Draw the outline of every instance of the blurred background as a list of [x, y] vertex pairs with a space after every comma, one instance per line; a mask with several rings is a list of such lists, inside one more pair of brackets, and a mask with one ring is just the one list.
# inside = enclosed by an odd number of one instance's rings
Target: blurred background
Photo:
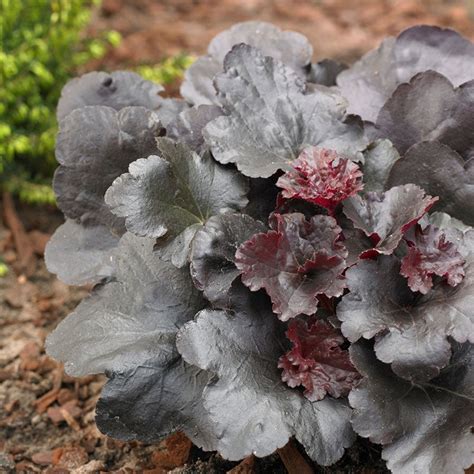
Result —
[[[474, 40], [474, 0], [274, 0], [86, 0], [0, 0], [0, 183], [1, 199], [0, 230], [0, 472], [93, 473], [97, 472], [200, 473], [285, 473], [285, 469], [277, 456], [261, 460], [249, 459], [240, 464], [227, 462], [212, 454], [201, 452], [182, 435], [172, 436], [159, 445], [147, 445], [135, 442], [125, 443], [103, 437], [94, 426], [94, 407], [104, 381], [103, 377], [69, 378], [60, 366], [43, 354], [46, 334], [88, 293], [89, 288], [68, 288], [45, 270], [43, 259], [44, 248], [49, 237], [63, 218], [56, 208], [50, 184], [55, 167], [54, 146], [57, 129], [55, 108], [62, 87], [68, 79], [91, 70], [133, 69], [148, 79], [164, 84], [168, 95], [177, 96], [183, 72], [197, 56], [206, 53], [207, 45], [214, 35], [237, 22], [258, 19], [271, 22], [283, 28], [303, 33], [314, 46], [314, 61], [330, 57], [350, 64], [388, 35], [395, 35], [409, 26], [422, 23], [451, 27]], [[328, 473], [385, 473], [378, 450], [361, 442], [352, 448], [336, 466], [318, 471]]]

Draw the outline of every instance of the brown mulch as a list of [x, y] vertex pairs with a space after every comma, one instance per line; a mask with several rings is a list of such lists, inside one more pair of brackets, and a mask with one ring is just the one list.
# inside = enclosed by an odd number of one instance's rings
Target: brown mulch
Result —
[[183, 52], [205, 54], [208, 42], [219, 32], [237, 22], [249, 20], [262, 20], [269, 21], [283, 28], [299, 31], [308, 37], [314, 48], [314, 59], [331, 58], [348, 61], [352, 61], [379, 43], [384, 36], [397, 34], [402, 30], [417, 23], [432, 24], [454, 28], [463, 34], [474, 39], [474, 28], [466, 5], [471, 5], [474, 11], [473, 0], [360, 0], [356, 2], [343, 0], [103, 0], [103, 5], [91, 28], [93, 33], [106, 29], [115, 29], [123, 35], [122, 45], [110, 53], [99, 63], [90, 66], [116, 68], [134, 64], [153, 63], [165, 57]]
[[[264, 460], [250, 457], [238, 464], [225, 461], [215, 454], [202, 452], [181, 434], [174, 435], [161, 443], [153, 445], [112, 440], [102, 435], [94, 425], [94, 408], [105, 379], [102, 375], [74, 379], [65, 375], [62, 366], [48, 358], [43, 351], [46, 335], [88, 294], [88, 288], [67, 287], [46, 271], [42, 257], [47, 239], [63, 219], [56, 209], [23, 206], [10, 202], [8, 197], [1, 202], [0, 223], [0, 254], [10, 269], [8, 276], [0, 279], [0, 473], [89, 473], [104, 472], [129, 473], [226, 473], [239, 474], [287, 472], [281, 459], [291, 468], [301, 463], [300, 472], [306, 472], [304, 455], [295, 444]], [[89, 68], [115, 69], [143, 63], [154, 63], [168, 56], [183, 52], [203, 54], [208, 42], [216, 33], [238, 21], [261, 19], [304, 33], [314, 45], [315, 59], [330, 57], [350, 61], [376, 45], [386, 34], [395, 34], [406, 27], [418, 23], [428, 23], [453, 27], [474, 39], [474, 23], [469, 18], [465, 3], [474, 1], [408, 0], [361, 0], [357, 2], [342, 0], [103, 0], [103, 6], [96, 14], [90, 29], [91, 33], [109, 29], [119, 30], [124, 38], [120, 47]], [[335, 467], [313, 469], [321, 473], [359, 473], [372, 474], [384, 472], [379, 448], [360, 440]]]

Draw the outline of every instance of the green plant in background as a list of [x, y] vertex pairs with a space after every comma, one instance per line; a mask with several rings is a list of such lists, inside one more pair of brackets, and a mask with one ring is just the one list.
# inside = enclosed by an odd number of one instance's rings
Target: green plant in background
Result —
[[97, 0], [0, 0], [0, 187], [16, 194], [23, 200], [31, 202], [55, 202], [49, 183], [55, 166], [54, 149], [56, 130], [55, 110], [62, 86], [75, 72], [77, 68], [92, 59], [102, 57], [109, 46], [118, 44], [121, 36], [115, 32], [109, 32], [96, 39], [85, 39], [80, 35], [90, 18], [92, 7], [97, 4]]
[[142, 65], [137, 67], [136, 71], [146, 79], [155, 82], [165, 85], [172, 83], [176, 80], [182, 78], [186, 69], [195, 61], [195, 57], [184, 54], [181, 54], [176, 56], [167, 58], [155, 65]]
[[5, 277], [8, 273], [8, 268], [6, 264], [0, 260], [0, 278], [1, 278]]
[[[116, 46], [121, 40], [118, 32], [108, 32], [95, 39], [84, 38], [82, 33], [90, 19], [92, 10], [101, 0], [0, 0], [0, 188], [14, 193], [23, 201], [34, 203], [54, 203], [55, 199], [50, 184], [52, 175], [55, 168], [54, 149], [57, 127], [55, 111], [61, 90], [67, 80], [76, 75], [78, 68], [93, 59], [101, 58], [109, 46]], [[193, 57], [182, 54], [164, 60], [155, 65], [140, 65], [135, 69], [147, 79], [163, 84], [168, 84], [182, 77], [185, 70], [194, 61]]]

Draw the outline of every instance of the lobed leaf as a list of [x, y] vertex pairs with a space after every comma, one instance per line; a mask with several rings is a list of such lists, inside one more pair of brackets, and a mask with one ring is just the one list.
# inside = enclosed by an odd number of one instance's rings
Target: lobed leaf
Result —
[[112, 251], [118, 244], [119, 238], [110, 233], [106, 227], [99, 225], [88, 227], [78, 224], [68, 218], [65, 223], [58, 227], [46, 246], [44, 258], [48, 270], [56, 275], [60, 280], [69, 285], [81, 285], [99, 282], [111, 276], [113, 272], [109, 259]]
[[269, 177], [280, 169], [288, 170], [290, 163], [296, 159], [304, 148], [312, 145], [335, 150], [352, 158], [359, 158], [360, 151], [365, 148], [366, 142], [360, 123], [354, 120], [345, 121], [344, 101], [335, 92], [320, 88], [306, 92], [304, 83], [293, 70], [270, 57], [266, 57], [258, 50], [242, 44], [234, 47], [226, 57], [224, 64], [225, 72], [216, 77], [215, 81], [226, 115], [219, 117], [208, 124], [203, 132], [215, 158], [223, 164], [234, 163], [243, 174], [252, 177]]
[[391, 142], [386, 139], [378, 139], [365, 151], [363, 165], [363, 176], [364, 190], [367, 192], [383, 192], [387, 187], [387, 183], [390, 172], [393, 166], [401, 157]]
[[401, 33], [397, 38], [386, 38], [378, 48], [368, 53], [364, 56], [351, 67], [338, 75], [337, 81], [343, 95], [349, 102], [348, 113], [360, 115], [365, 120], [375, 123], [380, 110], [396, 89], [398, 85], [407, 82], [418, 73], [430, 70], [438, 72], [447, 78], [456, 87], [474, 78], [474, 44], [454, 31], [433, 26], [420, 25], [409, 28]]
[[345, 283], [342, 274], [346, 266], [347, 249], [338, 240], [341, 230], [334, 218], [318, 215], [307, 221], [302, 213], [284, 214], [275, 214], [271, 224], [272, 228], [269, 232], [257, 234], [240, 246], [236, 253], [235, 263], [241, 274], [242, 282], [253, 291], [264, 288], [272, 300], [273, 310], [281, 320], [285, 321], [300, 314], [313, 315], [318, 307], [317, 295], [325, 295], [329, 297], [340, 296], [345, 288]]
[[111, 73], [101, 72], [90, 72], [69, 81], [63, 88], [57, 107], [57, 117], [60, 122], [72, 111], [86, 106], [108, 106], [118, 111], [123, 108], [133, 106], [141, 106], [151, 110], [159, 109], [162, 99], [158, 94], [164, 90], [162, 86], [144, 79], [137, 73], [125, 71], [116, 71]]
[[362, 230], [372, 240], [374, 245], [373, 249], [376, 253], [385, 254], [391, 254], [395, 250], [402, 238], [404, 233], [413, 225], [430, 209], [437, 199], [426, 195], [422, 189], [412, 183], [407, 185], [394, 187], [384, 193], [369, 192], [364, 196], [356, 196], [344, 201], [344, 213], [353, 223], [356, 228]]
[[194, 151], [200, 154], [206, 150], [206, 146], [202, 132], [204, 128], [208, 123], [222, 114], [222, 111], [219, 107], [211, 105], [199, 105], [201, 106], [192, 107], [183, 111], [171, 122], [167, 128], [167, 136], [175, 140], [185, 144]]
[[474, 422], [474, 347], [468, 344], [457, 348], [449, 365], [437, 379], [425, 384], [412, 384], [398, 377], [385, 365], [378, 361], [368, 343], [353, 344], [350, 350], [352, 361], [364, 377], [361, 383], [349, 394], [349, 401], [354, 410], [352, 421], [354, 429], [360, 436], [367, 437], [373, 442], [383, 444], [382, 456], [387, 462], [388, 468], [395, 474], [422, 472], [441, 474], [448, 472], [455, 474], [461, 474], [474, 463], [472, 426]]
[[229, 291], [235, 279], [239, 276], [240, 272], [235, 265], [235, 256], [237, 248], [255, 234], [265, 232], [266, 228], [262, 223], [253, 219], [249, 215], [230, 213], [211, 217], [201, 229], [197, 231], [192, 243], [191, 266], [191, 274], [196, 285], [203, 292], [205, 297], [215, 306], [224, 308], [228, 307], [229, 297]]
[[466, 83], [455, 89], [450, 81], [440, 74], [433, 71], [429, 71], [415, 75], [409, 83], [400, 85], [382, 108], [377, 118], [376, 127], [378, 136], [390, 139], [401, 154], [405, 154], [410, 147], [422, 141], [437, 141], [446, 145], [456, 151], [467, 160], [474, 156], [474, 80]]
[[164, 132], [156, 113], [141, 107], [126, 107], [118, 112], [110, 107], [102, 106], [93, 106], [74, 110], [61, 122], [56, 147], [56, 158], [60, 164], [55, 173], [53, 185], [58, 205], [67, 218], [74, 219], [85, 225], [104, 225], [117, 234], [122, 234], [124, 230], [124, 220], [113, 215], [104, 202], [104, 194], [115, 178], [126, 171], [130, 163], [141, 157], [146, 156], [156, 151], [156, 137]]
[[352, 343], [363, 337], [367, 339], [376, 338], [375, 349], [378, 358], [383, 362], [390, 363], [396, 374], [410, 381], [426, 381], [438, 375], [441, 368], [445, 367], [449, 361], [451, 350], [448, 336], [459, 342], [474, 341], [474, 233], [470, 231], [465, 234], [463, 243], [459, 247], [461, 254], [466, 261], [464, 280], [455, 288], [440, 284], [425, 296], [417, 296], [409, 289], [406, 279], [400, 275], [400, 262], [393, 256], [381, 256], [375, 261], [364, 260], [345, 272], [350, 293], [346, 294], [337, 308], [337, 316], [342, 323], [341, 331]]
[[202, 157], [190, 150], [186, 145], [174, 142], [166, 137], [157, 141], [160, 156], [152, 155], [145, 159], [138, 160], [130, 165], [129, 172], [116, 179], [106, 194], [105, 201], [116, 216], [125, 218], [126, 228], [137, 235], [157, 238], [165, 237], [170, 257], [176, 265], [182, 266], [186, 263], [189, 252], [189, 245], [195, 233], [210, 216], [244, 208], [248, 201], [246, 197], [247, 189], [246, 179], [233, 170], [224, 168], [207, 155]]
[[279, 359], [278, 367], [282, 369], [282, 380], [293, 388], [301, 385], [305, 387], [304, 395], [311, 401], [321, 400], [328, 394], [336, 398], [346, 396], [360, 377], [350, 361], [348, 351], [341, 348], [344, 340], [339, 330], [330, 325], [327, 321], [314, 319], [307, 321], [300, 319], [294, 319], [289, 324], [286, 335], [293, 344], [293, 348]]
[[344, 402], [328, 398], [318, 402], [310, 402], [300, 393], [285, 386], [281, 381], [277, 364], [284, 342], [281, 326], [265, 304], [249, 303], [244, 295], [240, 300], [242, 306], [233, 313], [214, 310], [203, 310], [194, 321], [188, 324], [179, 332], [177, 346], [186, 361], [216, 375], [215, 383], [209, 384], [203, 392], [204, 404], [219, 435], [216, 448], [224, 458], [234, 460], [241, 459], [251, 454], [261, 457], [268, 455], [286, 444], [292, 435], [302, 443], [310, 457], [322, 465], [329, 465], [341, 457], [344, 451], [354, 440], [349, 421], [350, 412]]
[[181, 89], [181, 95], [189, 102], [195, 105], [210, 104], [220, 104], [213, 82], [214, 77], [222, 71], [225, 57], [230, 50], [236, 45], [243, 43], [259, 49], [264, 54], [284, 63], [298, 74], [304, 76], [310, 65], [313, 49], [311, 45], [304, 36], [296, 32], [282, 30], [272, 24], [260, 21], [249, 21], [235, 24], [230, 28], [218, 34], [210, 43], [208, 49], [208, 55], [200, 58], [192, 64], [186, 72]]
[[414, 183], [422, 188], [428, 193], [439, 196], [439, 200], [432, 209], [445, 212], [469, 225], [474, 225], [474, 169], [470, 162], [465, 162], [460, 155], [446, 145], [435, 142], [420, 142], [410, 148], [404, 157], [396, 162], [390, 172], [386, 186], [389, 187], [407, 183]]
[[198, 445], [205, 446], [210, 435], [201, 431], [206, 429], [206, 415], [201, 404], [202, 389], [210, 378], [204, 372], [184, 363], [176, 351], [175, 339], [178, 329], [206, 304], [193, 285], [188, 272], [162, 260], [153, 251], [153, 240], [134, 236], [128, 233], [121, 238], [118, 248], [110, 254], [110, 262], [114, 270], [112, 279], [94, 290], [91, 296], [81, 302], [74, 312], [63, 321], [48, 338], [46, 346], [49, 355], [63, 362], [67, 373], [74, 376], [105, 372], [109, 378], [97, 411], [97, 424], [105, 433], [121, 439], [138, 439], [149, 442], [156, 441], [176, 430], [184, 430]]

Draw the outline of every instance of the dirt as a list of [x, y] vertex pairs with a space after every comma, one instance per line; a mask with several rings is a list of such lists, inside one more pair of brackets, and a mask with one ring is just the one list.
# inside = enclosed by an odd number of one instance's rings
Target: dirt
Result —
[[[27, 276], [18, 265], [19, 255], [12, 234], [0, 221], [0, 253], [11, 269], [8, 276], [0, 280], [0, 472], [77, 473], [113, 472], [122, 473], [233, 473], [286, 473], [286, 470], [278, 454], [262, 459], [249, 458], [240, 463], [227, 462], [214, 453], [203, 453], [180, 433], [156, 445], [112, 440], [102, 435], [94, 425], [94, 408], [105, 378], [100, 376], [73, 379], [64, 374], [62, 367], [44, 354], [44, 342], [47, 335], [88, 293], [88, 288], [67, 287], [46, 271], [42, 256], [47, 238], [62, 221], [62, 215], [54, 208], [17, 205], [18, 215], [25, 228], [32, 255]], [[362, 0], [356, 3], [343, 0], [104, 0], [102, 9], [96, 12], [90, 33], [116, 28], [123, 36], [122, 46], [108, 54], [100, 63], [90, 64], [89, 68], [116, 69], [144, 63], [154, 63], [168, 56], [184, 52], [195, 54], [204, 54], [208, 42], [214, 35], [237, 21], [260, 19], [304, 33], [314, 45], [314, 58], [332, 57], [349, 62], [377, 44], [382, 38], [417, 23], [428, 23], [454, 27], [465, 35], [474, 37], [474, 26], [462, 1]], [[379, 447], [359, 439], [339, 463], [329, 468], [313, 467], [317, 473], [386, 473]]]
[[368, 50], [374, 47], [387, 35], [395, 35], [407, 27], [421, 23], [453, 27], [465, 35], [474, 37], [474, 28], [466, 7], [473, 0], [457, 1], [427, 0], [361, 0], [354, 2], [343, 0], [120, 0], [104, 0], [102, 10], [98, 13], [91, 29], [94, 33], [106, 29], [115, 29], [123, 35], [123, 41], [119, 48], [109, 53], [101, 63], [93, 65], [114, 68], [143, 63], [153, 63], [165, 57], [183, 52], [198, 54], [205, 53], [209, 41], [219, 32], [237, 22], [256, 19], [269, 21], [285, 29], [297, 30], [307, 36], [314, 48], [314, 59], [318, 60], [327, 57], [348, 61], [352, 61]]

